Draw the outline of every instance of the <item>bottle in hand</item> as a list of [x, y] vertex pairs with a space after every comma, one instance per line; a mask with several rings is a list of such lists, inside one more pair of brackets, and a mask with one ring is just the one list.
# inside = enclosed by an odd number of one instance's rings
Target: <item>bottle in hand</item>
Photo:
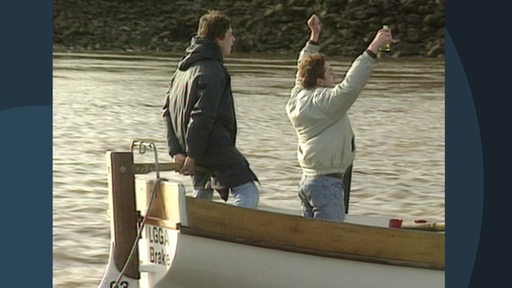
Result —
[[[390, 52], [391, 50], [391, 46], [389, 42], [385, 47], [380, 48], [379, 51], [384, 52]], [[387, 25], [383, 25], [382, 29], [389, 29], [389, 26]]]

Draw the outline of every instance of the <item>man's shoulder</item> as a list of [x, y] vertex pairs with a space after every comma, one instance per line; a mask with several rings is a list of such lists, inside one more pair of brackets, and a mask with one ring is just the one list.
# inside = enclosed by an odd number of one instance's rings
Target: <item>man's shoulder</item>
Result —
[[213, 59], [206, 59], [193, 63], [195, 64], [189, 68], [193, 70], [191, 72], [202, 75], [221, 75], [225, 73], [225, 71], [221, 63]]
[[195, 63], [195, 65], [196, 65], [203, 68], [222, 69], [223, 65], [223, 64], [216, 59], [210, 58], [205, 58]]
[[219, 63], [219, 62], [212, 59], [203, 59], [205, 60], [201, 60], [194, 63], [185, 70], [178, 70], [182, 73], [186, 75], [203, 75], [216, 74], [223, 73], [224, 68], [223, 70], [222, 64]]

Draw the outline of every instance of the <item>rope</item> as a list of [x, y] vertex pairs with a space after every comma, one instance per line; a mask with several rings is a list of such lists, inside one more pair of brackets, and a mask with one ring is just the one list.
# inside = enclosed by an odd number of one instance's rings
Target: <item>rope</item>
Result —
[[[153, 199], [156, 198], [158, 188], [161, 181], [168, 180], [164, 178], [160, 178], [160, 165], [158, 159], [157, 147], [154, 140], [148, 139], [134, 139], [131, 144], [130, 150], [132, 153], [135, 151], [135, 147], [139, 145], [139, 154], [145, 154], [148, 147], [154, 151], [155, 164], [156, 178], [152, 190], [152, 194], [149, 202], [147, 208], [145, 216], [149, 212], [153, 202]], [[111, 283], [111, 288], [119, 288], [120, 282], [125, 273], [129, 263], [133, 257], [138, 243], [138, 239], [140, 239], [144, 227], [146, 223], [147, 217], [144, 216], [141, 222], [138, 232], [126, 261], [118, 277], [115, 282]]]
[[[122, 278], [126, 272], [126, 270], [131, 259], [132, 259], [136, 249], [138, 241], [138, 239], [140, 239], [143, 229], [146, 223], [147, 217], [143, 217], [140, 227], [129, 254], [125, 263], [116, 281], [111, 284], [111, 288], [119, 288], [119, 285]], [[149, 213], [151, 207], [153, 202], [153, 199], [156, 198], [157, 192], [159, 185], [160, 182], [168, 179], [157, 177], [153, 186], [152, 190], [152, 194], [149, 202], [147, 207], [146, 214]]]

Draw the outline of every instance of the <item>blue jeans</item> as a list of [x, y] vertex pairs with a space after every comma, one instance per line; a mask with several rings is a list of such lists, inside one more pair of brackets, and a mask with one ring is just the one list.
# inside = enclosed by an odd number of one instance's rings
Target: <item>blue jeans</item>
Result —
[[[233, 204], [236, 206], [248, 208], [256, 208], [258, 204], [259, 200], [259, 190], [253, 181], [231, 188], [231, 194], [233, 197]], [[202, 199], [211, 200], [213, 199], [213, 189], [209, 188], [194, 188], [193, 197]]]
[[300, 184], [299, 198], [301, 199], [301, 204], [302, 216], [328, 220], [341, 221], [345, 220], [344, 187], [343, 180], [337, 178], [326, 176], [315, 176], [315, 177], [303, 175]]

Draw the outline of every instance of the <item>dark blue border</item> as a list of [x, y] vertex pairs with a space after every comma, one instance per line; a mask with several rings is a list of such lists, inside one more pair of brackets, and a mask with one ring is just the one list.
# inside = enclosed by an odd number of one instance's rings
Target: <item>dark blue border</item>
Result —
[[[453, 43], [452, 48], [447, 43], [447, 47], [458, 54], [458, 58], [447, 55], [447, 183], [447, 287], [480, 287], [509, 286], [510, 276], [510, 265], [508, 261], [512, 255], [512, 237], [509, 231], [511, 217], [507, 212], [511, 210], [512, 149], [512, 141], [510, 136], [511, 94], [511, 59], [508, 45], [510, 32], [510, 10], [506, 1], [446, 1], [446, 26]], [[469, 86], [477, 121], [477, 127], [470, 116], [471, 112], [466, 97], [461, 97], [467, 90]], [[473, 134], [475, 130], [479, 130], [480, 142]], [[477, 165], [481, 158], [483, 170]], [[481, 154], [477, 151], [481, 144]]]
[[52, 287], [52, 101], [52, 1], [3, 1], [0, 5], [0, 33], [2, 40], [0, 47], [2, 78], [2, 95], [0, 99], [0, 138], [1, 164], [0, 179], [1, 183], [3, 224], [1, 241], [3, 265], [0, 271], [1, 287]]
[[446, 287], [468, 287], [475, 262], [479, 240], [483, 203], [483, 166], [482, 151], [475, 106], [466, 76], [460, 59], [451, 38], [450, 33], [445, 33], [446, 62], [446, 160], [446, 199], [447, 243], [446, 255], [447, 259], [447, 276]]

